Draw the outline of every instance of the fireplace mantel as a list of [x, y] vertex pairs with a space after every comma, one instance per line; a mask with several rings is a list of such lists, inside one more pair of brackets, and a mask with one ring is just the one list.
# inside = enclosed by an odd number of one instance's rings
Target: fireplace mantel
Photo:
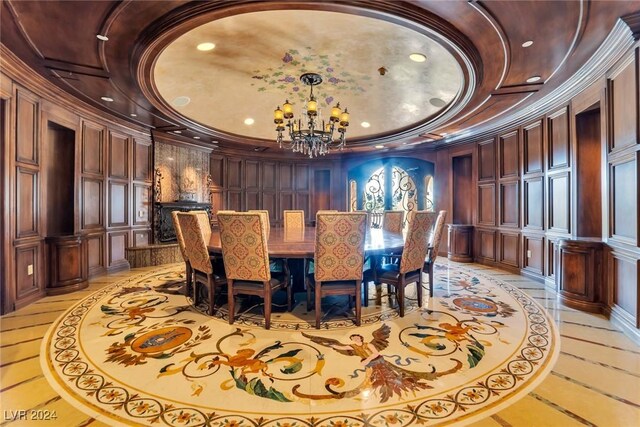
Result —
[[163, 243], [176, 241], [176, 236], [171, 215], [171, 212], [175, 211], [186, 212], [196, 210], [206, 210], [211, 218], [211, 205], [207, 203], [181, 202], [154, 202], [155, 212], [154, 219], [156, 241]]

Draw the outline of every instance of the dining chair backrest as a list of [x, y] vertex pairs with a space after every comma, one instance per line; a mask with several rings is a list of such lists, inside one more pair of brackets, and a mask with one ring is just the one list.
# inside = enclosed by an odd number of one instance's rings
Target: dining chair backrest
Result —
[[404, 211], [394, 211], [384, 211], [383, 215], [382, 224], [382, 228], [384, 231], [388, 231], [396, 233], [401, 233], [403, 229]]
[[319, 282], [349, 280], [362, 280], [364, 259], [364, 247], [366, 236], [366, 214], [355, 212], [349, 213], [320, 213], [316, 215], [316, 235], [314, 259], [315, 269], [314, 274], [315, 280]]
[[267, 231], [267, 235], [268, 235], [270, 227], [269, 211], [267, 210], [249, 210], [246, 212], [251, 213], [258, 213], [263, 216], [263, 219], [265, 223]]
[[205, 240], [208, 244], [212, 233], [210, 220], [208, 212], [203, 210], [195, 210], [188, 212], [195, 214], [197, 217], [202, 230]]
[[435, 224], [433, 235], [429, 246], [432, 248], [429, 252], [429, 258], [426, 260], [432, 263], [435, 262], [438, 255], [439, 247], [442, 240], [444, 228], [447, 212], [446, 210], [439, 211]]
[[[202, 223], [199, 214], [191, 212], [179, 212], [177, 216], [185, 243], [185, 252], [193, 269], [206, 273], [213, 273], [213, 270], [207, 247], [208, 240], [205, 240], [205, 234], [206, 230], [203, 230]], [[206, 227], [210, 227], [207, 222]]]
[[427, 254], [428, 242], [428, 233], [433, 223], [432, 217], [427, 211], [419, 211], [414, 214], [411, 222], [409, 226], [402, 254], [399, 270], [400, 273], [406, 273], [417, 270], [422, 268]]
[[263, 214], [255, 212], [245, 213], [223, 213], [218, 215], [220, 230], [220, 238], [225, 270], [227, 279], [267, 282], [271, 280], [267, 242], [266, 226]]
[[179, 220], [178, 219], [178, 211], [172, 211], [171, 214], [174, 227], [176, 233], [176, 237], [181, 254], [185, 262], [188, 262], [189, 260], [186, 253], [184, 236], [183, 236]]
[[304, 211], [302, 210], [284, 210], [283, 213], [284, 221], [284, 225], [285, 231], [291, 230], [304, 229], [305, 224]]
[[337, 210], [318, 210], [316, 213], [316, 215], [321, 213], [325, 214], [323, 213], [336, 213], [340, 211]]

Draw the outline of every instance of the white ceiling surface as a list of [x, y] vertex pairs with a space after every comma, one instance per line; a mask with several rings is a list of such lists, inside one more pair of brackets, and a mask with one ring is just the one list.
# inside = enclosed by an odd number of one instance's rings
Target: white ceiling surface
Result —
[[[431, 38], [405, 27], [373, 18], [327, 11], [283, 10], [248, 13], [224, 18], [205, 24], [186, 33], [170, 44], [157, 59], [153, 75], [158, 92], [179, 114], [209, 127], [228, 133], [263, 139], [274, 139], [273, 110], [288, 98], [293, 105], [296, 119], [309, 94], [309, 87], [300, 84], [299, 77], [303, 72], [318, 72], [325, 80], [313, 90], [318, 95], [321, 118], [328, 118], [330, 111], [326, 104], [327, 97], [333, 106], [338, 101], [352, 113], [347, 138], [353, 138], [389, 132], [415, 124], [437, 113], [443, 107], [431, 105], [431, 98], [440, 98], [447, 104], [455, 98], [463, 85], [463, 77], [459, 65], [451, 54]], [[195, 46], [204, 42], [216, 43], [215, 49], [205, 52], [197, 50]], [[419, 64], [409, 59], [410, 53], [423, 53], [428, 59]], [[191, 101], [185, 106], [175, 106], [174, 99], [187, 96]], [[245, 118], [253, 118], [255, 122], [250, 126], [244, 124]], [[378, 70], [381, 66], [388, 70], [383, 77]], [[363, 120], [372, 124], [369, 128], [361, 127]]]

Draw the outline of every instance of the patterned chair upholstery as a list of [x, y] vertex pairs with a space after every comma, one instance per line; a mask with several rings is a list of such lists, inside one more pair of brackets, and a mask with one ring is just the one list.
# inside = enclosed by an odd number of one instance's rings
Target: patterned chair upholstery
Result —
[[430, 241], [426, 258], [422, 269], [428, 271], [429, 283], [429, 288], [430, 296], [433, 296], [434, 280], [434, 272], [433, 272], [435, 261], [437, 257], [440, 245], [443, 235], [445, 222], [447, 214], [447, 211], [441, 210], [438, 214]]
[[188, 296], [191, 291], [192, 286], [193, 282], [193, 271], [186, 252], [185, 246], [185, 242], [180, 225], [178, 218], [178, 211], [172, 211], [171, 213], [172, 219], [176, 233], [177, 240], [181, 254], [185, 262], [185, 273], [186, 277], [185, 296]]
[[284, 210], [283, 213], [284, 221], [284, 225], [285, 231], [295, 230], [299, 230], [304, 229], [305, 225], [304, 210]]
[[360, 325], [361, 317], [361, 291], [363, 274], [364, 254], [364, 246], [366, 235], [366, 215], [362, 213], [319, 213], [316, 217], [316, 236], [314, 260], [315, 270], [313, 274], [306, 274], [307, 302], [308, 310], [311, 304], [311, 290], [315, 291], [315, 314], [316, 328], [320, 328], [321, 314], [321, 300], [323, 296], [332, 295], [347, 295], [355, 297], [356, 325]]
[[248, 213], [258, 213], [263, 216], [263, 220], [264, 220], [267, 232], [267, 237], [269, 236], [270, 228], [269, 210], [248, 210]]
[[[404, 317], [404, 300], [405, 288], [408, 284], [416, 282], [417, 286], [418, 305], [422, 307], [422, 289], [421, 278], [424, 262], [424, 258], [427, 254], [428, 242], [428, 234], [432, 224], [432, 217], [428, 212], [420, 211], [414, 214], [408, 230], [403, 251], [400, 260], [400, 264], [392, 263], [384, 264], [377, 268], [376, 273], [377, 279], [380, 283], [384, 283], [395, 287], [398, 301], [400, 317]], [[393, 255], [388, 258], [394, 258]]]
[[283, 289], [287, 291], [288, 310], [291, 311], [292, 296], [288, 270], [285, 263], [285, 272], [280, 277], [272, 276], [269, 266], [269, 259], [266, 234], [267, 226], [263, 213], [253, 212], [245, 213], [223, 213], [218, 216], [220, 227], [220, 237], [228, 286], [229, 323], [233, 325], [235, 314], [235, 295], [239, 294], [260, 296], [264, 299], [265, 328], [269, 330], [272, 305], [272, 294], [279, 290]]
[[208, 239], [204, 240], [206, 235], [211, 233], [208, 218], [203, 227], [202, 215], [198, 213], [188, 212], [179, 212], [177, 216], [178, 221], [185, 244], [185, 251], [192, 269], [194, 278], [193, 295], [195, 305], [199, 304], [199, 295], [197, 287], [199, 282], [207, 286], [209, 302], [209, 314], [213, 315], [215, 311], [214, 307], [215, 301], [215, 292], [216, 288], [226, 285], [226, 279], [223, 274], [216, 274], [211, 261], [207, 247]]
[[404, 211], [384, 211], [383, 215], [382, 224], [382, 228], [383, 230], [397, 233], [401, 233], [403, 229], [404, 223], [403, 225], [404, 217]]

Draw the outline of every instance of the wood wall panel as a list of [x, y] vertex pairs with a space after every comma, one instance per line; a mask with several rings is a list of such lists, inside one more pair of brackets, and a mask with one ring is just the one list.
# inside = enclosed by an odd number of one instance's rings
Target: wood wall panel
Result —
[[278, 209], [277, 204], [277, 194], [274, 192], [262, 192], [262, 203], [261, 208], [270, 212], [275, 212], [275, 220], [278, 221], [282, 220], [281, 213], [282, 209]]
[[133, 183], [133, 225], [139, 226], [142, 225], [149, 225], [151, 221], [151, 186], [143, 184]]
[[630, 315], [636, 327], [640, 326], [640, 319], [638, 315], [639, 304], [638, 300], [640, 291], [638, 287], [638, 272], [640, 268], [640, 262], [623, 256], [619, 256], [614, 252], [612, 256], [612, 265], [613, 284], [615, 282], [614, 303]]
[[224, 186], [225, 182], [224, 181], [225, 171], [224, 164], [226, 159], [222, 156], [212, 154], [210, 157], [210, 167], [211, 185], [214, 187], [220, 188]]
[[38, 236], [39, 232], [40, 199], [39, 192], [40, 187], [39, 182], [39, 172], [30, 168], [25, 168], [18, 166], [16, 172], [16, 239], [33, 236]]
[[142, 141], [138, 139], [134, 139], [133, 164], [134, 175], [132, 179], [147, 182], [151, 182], [152, 174], [151, 175], [153, 161], [152, 156], [152, 145], [146, 141]]
[[578, 114], [575, 118], [576, 152], [575, 160], [576, 170], [576, 219], [575, 223], [577, 236], [601, 238], [602, 234], [602, 190], [601, 186], [602, 176], [602, 171], [607, 169], [602, 167], [602, 158], [601, 154], [603, 150], [601, 126], [601, 119], [600, 108]]
[[129, 231], [119, 231], [117, 232], [113, 232], [107, 233], [108, 252], [107, 265], [108, 269], [113, 270], [128, 267], [128, 263], [125, 257], [125, 248], [129, 246]]
[[294, 188], [298, 191], [308, 191], [310, 188], [310, 179], [309, 166], [305, 164], [296, 164], [294, 168], [295, 172], [295, 177], [294, 181], [295, 183]]
[[496, 209], [495, 186], [495, 183], [479, 184], [478, 187], [478, 224], [486, 226], [496, 226], [496, 217], [495, 213]]
[[631, 62], [619, 72], [616, 76], [609, 80], [609, 92], [611, 95], [611, 102], [612, 127], [610, 144], [612, 150], [618, 150], [637, 143], [637, 132], [638, 108], [637, 101], [639, 88], [637, 82], [636, 60]]
[[523, 200], [524, 204], [523, 209], [524, 213], [523, 222], [523, 227], [527, 229], [542, 230], [544, 229], [544, 177], [540, 176], [533, 178], [528, 178], [523, 180], [524, 190], [524, 196]]
[[217, 212], [217, 211], [222, 209], [224, 205], [224, 193], [222, 190], [216, 189], [218, 190], [212, 190], [210, 194], [210, 201], [212, 208], [212, 212]]
[[519, 191], [520, 181], [514, 181], [512, 182], [500, 182], [500, 196], [499, 200], [500, 208], [499, 210], [500, 214], [500, 226], [507, 227], [519, 227], [520, 208], [520, 198]]
[[532, 124], [523, 128], [523, 174], [539, 173], [543, 172], [543, 121], [537, 121]]
[[565, 233], [570, 233], [570, 184], [569, 171], [548, 176], [549, 200], [549, 229], [556, 232]]
[[494, 262], [496, 261], [496, 231], [490, 230], [477, 229], [477, 233], [476, 242], [477, 248], [476, 250], [479, 257], [487, 261]]
[[104, 175], [104, 141], [105, 127], [85, 121], [82, 125], [81, 146], [82, 156], [81, 169], [83, 174], [87, 174]]
[[499, 165], [500, 179], [519, 176], [519, 157], [518, 134], [518, 130], [500, 136], [498, 140], [499, 154]]
[[304, 210], [305, 214], [305, 218], [308, 218], [310, 214], [310, 197], [308, 193], [303, 193], [299, 192], [294, 194], [294, 209], [299, 210]]
[[474, 184], [473, 173], [473, 164], [472, 155], [458, 155], [451, 158], [453, 189], [452, 194], [453, 210], [451, 220], [453, 224], [472, 224], [473, 218], [473, 206], [474, 202], [472, 189]]
[[280, 194], [279, 207], [279, 211], [289, 210], [293, 210], [294, 208], [293, 197], [293, 193], [285, 193], [281, 192]]
[[279, 185], [280, 190], [285, 190], [290, 191], [294, 190], [293, 181], [294, 176], [293, 169], [293, 165], [291, 164], [281, 163], [279, 167], [279, 171], [280, 179], [279, 177], [280, 187]]
[[32, 94], [20, 88], [16, 94], [16, 148], [15, 150], [17, 162], [38, 165], [40, 160], [39, 145], [39, 99]]
[[540, 276], [544, 276], [544, 271], [545, 261], [544, 257], [545, 249], [545, 240], [544, 236], [523, 235], [523, 268], [528, 271]]
[[125, 135], [113, 132], [109, 132], [109, 154], [108, 158], [109, 168], [109, 177], [114, 178], [125, 179], [129, 178], [129, 138]]
[[85, 177], [84, 176], [81, 180], [81, 228], [84, 230], [104, 227], [103, 215], [104, 209], [103, 184], [103, 180]]
[[244, 211], [242, 196], [242, 191], [234, 190], [227, 190], [227, 203], [225, 207], [226, 210]]
[[262, 208], [261, 200], [261, 196], [260, 198], [261, 193], [257, 191], [245, 191], [245, 210], [255, 210]]
[[555, 266], [557, 255], [557, 246], [554, 240], [547, 240], [547, 266], [546, 275], [550, 278], [554, 278], [555, 274]]
[[569, 167], [570, 150], [569, 135], [569, 119], [568, 108], [565, 108], [555, 113], [550, 115], [548, 119], [549, 144], [548, 155], [548, 169], [554, 169]]
[[247, 190], [256, 190], [260, 189], [261, 185], [260, 176], [261, 178], [260, 168], [260, 164], [258, 161], [250, 160], [245, 160], [245, 184], [244, 188]]
[[495, 179], [495, 162], [496, 158], [495, 145], [494, 139], [478, 143], [478, 179], [479, 181]]
[[243, 187], [242, 176], [243, 178], [243, 164], [241, 159], [233, 158], [228, 158], [226, 167], [227, 171], [226, 175], [227, 181], [227, 188], [231, 190], [241, 190]]
[[[15, 247], [14, 255], [15, 263], [15, 290], [16, 300], [25, 299], [32, 295], [40, 292], [43, 288], [40, 269], [41, 251], [41, 242], [34, 243], [36, 244], [20, 245]], [[31, 267], [32, 271], [28, 271]]]
[[105, 233], [95, 233], [87, 235], [88, 259], [89, 276], [93, 276], [103, 273], [106, 267], [105, 260]]
[[108, 185], [108, 204], [109, 208], [108, 225], [110, 227], [117, 227], [126, 226], [129, 224], [128, 193], [128, 183], [110, 181]]
[[520, 238], [519, 234], [513, 233], [514, 234], [499, 232], [499, 262], [508, 266], [519, 268], [520, 266]]
[[610, 205], [611, 213], [610, 217], [611, 225], [611, 236], [618, 237], [628, 240], [632, 244], [636, 244], [638, 219], [638, 188], [637, 177], [638, 177], [636, 156], [628, 156], [611, 165], [610, 180], [611, 189], [610, 192]]
[[277, 163], [267, 161], [262, 163], [262, 179], [261, 181], [263, 191], [277, 191]]

